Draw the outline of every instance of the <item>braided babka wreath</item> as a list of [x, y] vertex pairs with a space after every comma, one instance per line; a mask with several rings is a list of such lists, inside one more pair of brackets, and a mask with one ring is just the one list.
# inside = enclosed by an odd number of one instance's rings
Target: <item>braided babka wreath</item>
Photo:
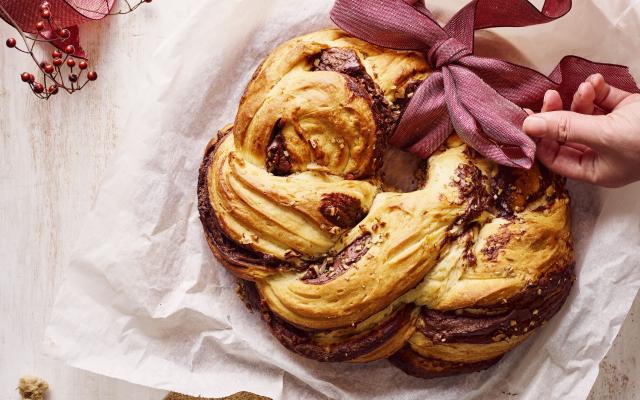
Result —
[[488, 161], [453, 135], [443, 147], [422, 164], [416, 174], [419, 187], [412, 192], [401, 191], [383, 182], [381, 166], [387, 140], [413, 91], [431, 72], [422, 54], [384, 49], [350, 37], [340, 30], [325, 30], [297, 38], [280, 45], [257, 69], [242, 98], [234, 125], [226, 127], [208, 144], [198, 178], [199, 211], [209, 245], [222, 264], [239, 279], [242, 297], [261, 314], [274, 336], [289, 350], [318, 361], [368, 362], [386, 358], [407, 373], [419, 377], [441, 376], [486, 369], [549, 320], [564, 304], [574, 279], [568, 196], [563, 180], [537, 165], [530, 170], [510, 169]]

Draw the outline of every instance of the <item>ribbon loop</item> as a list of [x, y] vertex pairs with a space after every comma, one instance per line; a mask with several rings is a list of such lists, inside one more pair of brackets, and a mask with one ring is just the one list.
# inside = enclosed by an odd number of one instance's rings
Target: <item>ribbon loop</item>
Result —
[[437, 42], [428, 52], [427, 55], [428, 60], [433, 69], [439, 69], [446, 65], [455, 63], [464, 57], [472, 54], [472, 50], [455, 38], [450, 38], [445, 40]]

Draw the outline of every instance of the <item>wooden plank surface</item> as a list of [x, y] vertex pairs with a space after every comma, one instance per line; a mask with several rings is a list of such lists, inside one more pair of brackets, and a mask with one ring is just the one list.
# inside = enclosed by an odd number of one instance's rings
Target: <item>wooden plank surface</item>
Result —
[[[35, 374], [49, 381], [51, 388], [50, 400], [161, 400], [166, 393], [72, 369], [43, 355], [42, 348], [43, 333], [56, 291], [64, 277], [63, 266], [67, 263], [84, 215], [94, 200], [104, 171], [122, 129], [135, 107], [131, 102], [131, 87], [142, 75], [144, 66], [167, 30], [163, 28], [169, 20], [161, 15], [159, 8], [148, 7], [123, 18], [114, 18], [102, 25], [83, 28], [84, 42], [98, 68], [100, 79], [96, 84], [72, 96], [64, 96], [48, 102], [37, 100], [19, 79], [19, 72], [34, 69], [27, 58], [3, 47], [0, 51], [0, 260], [2, 275], [0, 279], [0, 400], [18, 399], [15, 388], [21, 374]], [[601, 373], [589, 399], [640, 399], [640, 301], [636, 300], [633, 309], [611, 351], [601, 365]], [[4, 24], [0, 29], [1, 44], [13, 31]], [[171, 17], [174, 21], [180, 19], [180, 15]]]

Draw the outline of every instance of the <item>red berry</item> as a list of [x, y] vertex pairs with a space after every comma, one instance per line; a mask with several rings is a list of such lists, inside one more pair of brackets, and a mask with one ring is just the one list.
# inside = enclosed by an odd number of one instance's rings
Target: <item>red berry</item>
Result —
[[31, 76], [32, 75], [26, 72], [25, 72], [20, 75], [23, 82], [30, 82]]
[[54, 66], [50, 64], [47, 64], [44, 68], [44, 72], [48, 74], [52, 74], [55, 70]]
[[144, 0], [144, 2], [149, 3], [153, 2], [151, 1], [153, 0]]
[[63, 64], [63, 60], [61, 58], [57, 58], [53, 60], [53, 65], [57, 67], [61, 66]]
[[98, 76], [97, 72], [93, 71], [89, 72], [88, 71], [87, 78], [89, 81], [93, 81], [97, 80]]
[[33, 91], [38, 94], [43, 93], [44, 91], [44, 86], [40, 83], [35, 83], [33, 87]]
[[46, 20], [49, 20], [51, 17], [51, 11], [47, 8], [41, 10], [41, 17]]
[[79, 68], [82, 70], [84, 70], [88, 68], [88, 62], [83, 60], [79, 64]]
[[33, 74], [29, 74], [29, 82], [32, 83], [35, 81], [35, 76]]
[[65, 39], [69, 38], [71, 34], [69, 30], [67, 29], [60, 29], [60, 28], [56, 30], [56, 34], [61, 38]]
[[59, 90], [57, 85], [51, 85], [48, 90], [49, 94], [54, 95], [56, 95], [57, 94]]
[[67, 63], [66, 61], [68, 67], [73, 68], [76, 64], [75, 60], [72, 58], [67, 59]]
[[70, 74], [68, 78], [70, 82], [73, 82], [74, 83], [78, 81], [78, 75], [74, 74]]
[[40, 20], [37, 24], [36, 22], [36, 30], [39, 31], [43, 31], [45, 28], [45, 23], [41, 21]]
[[58, 50], [54, 50], [52, 53], [52, 57], [55, 58], [60, 58], [62, 57], [62, 53]]
[[6, 40], [6, 46], [10, 48], [14, 48], [17, 44], [17, 42], [15, 38], [10, 38]]
[[75, 53], [75, 47], [72, 45], [67, 45], [64, 49], [64, 51], [65, 53], [70, 55]]

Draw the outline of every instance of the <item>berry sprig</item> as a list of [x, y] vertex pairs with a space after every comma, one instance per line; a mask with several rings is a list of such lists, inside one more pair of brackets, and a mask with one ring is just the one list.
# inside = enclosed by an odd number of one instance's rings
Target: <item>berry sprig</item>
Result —
[[[128, 0], [122, 0], [126, 4], [126, 8], [121, 8], [114, 12], [110, 11], [102, 14], [106, 16], [121, 15], [127, 14], [136, 10], [140, 6], [145, 3], [151, 3], [153, 0], [142, 0], [137, 2], [132, 5]], [[77, 9], [83, 11], [88, 11], [95, 12], [94, 10], [90, 10], [77, 6], [76, 7]], [[104, 1], [107, 3], [107, 0]]]
[[[0, 3], [0, 9], [8, 18], [8, 22], [17, 30], [23, 42], [23, 47], [18, 46], [17, 38], [10, 37], [6, 41], [7, 47], [29, 55], [38, 67], [39, 80], [33, 73], [27, 72], [20, 73], [20, 79], [29, 85], [32, 92], [38, 97], [46, 100], [62, 91], [71, 94], [83, 88], [90, 82], [97, 80], [98, 76], [97, 71], [89, 70], [89, 60], [83, 57], [84, 52], [79, 50], [71, 43], [72, 33], [70, 29], [57, 26], [53, 17], [49, 1], [43, 1], [38, 10], [40, 19], [34, 26], [36, 34], [22, 31]], [[127, 14], [134, 11], [141, 5], [145, 3], [151, 3], [152, 0], [139, 0], [133, 5], [127, 0], [123, 0], [125, 7], [114, 11], [106, 7], [107, 13], [101, 13], [105, 16]], [[51, 58], [39, 59], [35, 53], [37, 43], [51, 45], [56, 49], [51, 52]], [[76, 6], [78, 10], [100, 13], [93, 10], [87, 10]], [[104, 3], [108, 5], [108, 0]]]

